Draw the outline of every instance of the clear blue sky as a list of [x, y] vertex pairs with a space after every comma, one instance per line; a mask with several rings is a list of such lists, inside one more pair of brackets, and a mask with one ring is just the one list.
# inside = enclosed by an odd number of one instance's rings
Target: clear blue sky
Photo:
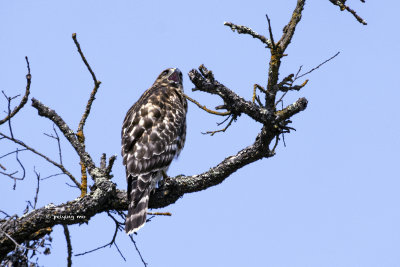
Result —
[[[144, 227], [135, 238], [144, 258], [151, 267], [206, 266], [400, 266], [400, 194], [399, 165], [400, 135], [398, 101], [400, 94], [398, 82], [399, 43], [397, 14], [400, 4], [393, 0], [385, 4], [375, 1], [347, 1], [369, 24], [363, 27], [350, 14], [343, 12], [326, 1], [307, 1], [303, 17], [282, 64], [281, 77], [297, 71], [301, 64], [306, 71], [340, 51], [340, 56], [307, 77], [311, 82], [300, 92], [291, 93], [285, 100], [286, 105], [303, 96], [309, 100], [308, 109], [293, 118], [293, 126], [297, 131], [285, 136], [287, 146], [279, 145], [275, 157], [257, 162], [238, 171], [221, 184], [205, 191], [186, 195], [175, 204], [161, 210], [172, 212], [172, 217], [158, 217]], [[161, 70], [167, 67], [178, 67], [185, 73], [203, 63], [212, 70], [219, 81], [247, 99], [251, 99], [253, 83], [265, 84], [269, 53], [260, 42], [248, 36], [238, 35], [223, 25], [224, 20], [245, 25], [262, 34], [267, 34], [266, 13], [271, 18], [275, 39], [279, 38], [283, 27], [289, 19], [296, 1], [120, 1], [21, 1], [0, 2], [0, 89], [11, 95], [24, 93], [26, 68], [23, 56], [29, 56], [33, 76], [31, 95], [57, 111], [72, 128], [76, 129], [92, 87], [92, 80], [76, 51], [70, 34], [76, 33], [87, 58], [102, 84], [86, 126], [87, 149], [97, 162], [102, 152], [119, 155], [112, 173], [119, 188], [125, 189], [126, 185], [120, 154], [120, 129], [126, 111], [153, 82]], [[227, 156], [252, 143], [261, 126], [243, 115], [226, 133], [213, 136], [203, 136], [201, 132], [216, 129], [219, 119], [189, 104], [187, 143], [179, 159], [172, 164], [168, 175], [200, 173], [215, 165]], [[41, 159], [24, 152], [20, 155], [27, 168], [27, 177], [12, 190], [12, 180], [0, 176], [0, 208], [11, 214], [20, 214], [26, 205], [25, 200], [33, 200], [35, 188], [34, 165], [43, 177], [59, 172]], [[13, 121], [15, 136], [57, 160], [57, 144], [42, 134], [52, 132], [52, 122], [39, 116], [28, 104]], [[74, 254], [86, 251], [109, 242], [114, 230], [114, 224], [106, 215], [96, 215], [87, 225], [70, 226]], [[116, 242], [128, 261], [123, 261], [114, 247], [101, 250], [85, 256], [73, 257], [73, 266], [142, 266], [137, 254], [125, 233], [120, 233]], [[68, 177], [59, 176], [41, 182], [38, 206], [62, 203], [76, 198], [80, 192], [67, 186]], [[53, 233], [52, 254], [40, 258], [40, 264], [45, 266], [66, 265], [66, 243], [61, 226], [56, 226]], [[211, 107], [221, 104], [219, 97], [191, 91], [193, 86], [186, 75], [183, 85], [188, 95]], [[65, 166], [79, 178], [78, 158], [64, 139], [62, 144]], [[17, 147], [2, 140], [0, 144], [1, 154]], [[11, 169], [16, 168], [12, 158], [0, 162]], [[1, 110], [6, 110], [6, 102], [0, 97]], [[4, 124], [0, 130], [8, 132]]]

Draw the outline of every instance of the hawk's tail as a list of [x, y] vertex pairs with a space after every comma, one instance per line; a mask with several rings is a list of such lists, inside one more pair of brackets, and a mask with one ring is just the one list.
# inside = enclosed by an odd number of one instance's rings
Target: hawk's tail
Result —
[[[125, 223], [125, 230], [127, 234], [131, 234], [138, 231], [141, 227], [143, 227], [146, 221], [146, 215], [148, 207], [149, 198], [150, 192], [149, 188], [146, 188], [142, 196], [137, 204], [132, 201], [129, 203], [128, 212]], [[131, 199], [134, 199], [134, 195], [136, 190], [132, 190], [131, 195]]]

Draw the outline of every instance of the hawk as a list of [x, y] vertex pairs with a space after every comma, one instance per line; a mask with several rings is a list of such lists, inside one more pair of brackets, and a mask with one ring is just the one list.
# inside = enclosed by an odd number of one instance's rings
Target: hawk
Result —
[[128, 204], [129, 202], [128, 212], [125, 223], [125, 230], [128, 235], [137, 231], [146, 223], [146, 216], [150, 194], [152, 192], [167, 170], [173, 158], [178, 156], [184, 145], [186, 134], [186, 123], [187, 101], [184, 95], [182, 81], [182, 72], [177, 68], [170, 68], [163, 71], [157, 78], [153, 85], [147, 90], [143, 94], [135, 104], [129, 109], [124, 120], [121, 134], [122, 138], [122, 151], [123, 163], [126, 168], [127, 188]]

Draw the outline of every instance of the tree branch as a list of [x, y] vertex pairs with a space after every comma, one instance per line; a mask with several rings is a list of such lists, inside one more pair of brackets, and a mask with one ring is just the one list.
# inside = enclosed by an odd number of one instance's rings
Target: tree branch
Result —
[[[200, 70], [203, 76], [193, 69], [189, 74], [197, 89], [219, 95], [223, 98], [229, 110], [234, 113], [239, 114], [244, 113], [255, 118], [264, 125], [253, 144], [241, 150], [235, 155], [226, 158], [220, 164], [201, 174], [189, 176], [180, 176], [165, 179], [150, 198], [149, 208], [161, 208], [174, 203], [185, 194], [203, 190], [220, 183], [237, 170], [248, 164], [263, 158], [273, 156], [274, 152], [270, 151], [269, 144], [282, 132], [274, 123], [276, 115], [266, 113], [265, 110], [250, 102], [243, 99], [211, 77], [204, 67]], [[56, 124], [84, 162], [90, 166], [89, 172], [95, 177], [95, 190], [83, 197], [57, 206], [51, 205], [34, 210], [22, 217], [15, 220], [11, 223], [5, 223], [2, 228], [17, 241], [28, 240], [31, 234], [42, 229], [52, 227], [57, 224], [63, 224], [67, 225], [86, 222], [95, 215], [104, 211], [115, 210], [127, 210], [127, 204], [126, 191], [117, 190], [116, 185], [109, 180], [106, 173], [95, 166], [90, 157], [76, 138], [73, 132], [55, 111], [48, 108], [33, 98], [33, 106], [39, 111], [39, 115], [49, 118]], [[305, 109], [307, 100], [302, 99], [289, 107], [287, 112], [280, 114], [280, 122]], [[0, 234], [0, 258], [5, 255], [13, 248], [12, 242]], [[272, 120], [267, 119], [271, 116]]]
[[298, 0], [289, 23], [285, 26], [283, 30], [283, 34], [281, 38], [273, 49], [270, 49], [271, 53], [271, 56], [269, 64], [268, 78], [267, 93], [265, 97], [265, 106], [269, 111], [274, 112], [275, 110], [275, 106], [276, 94], [279, 89], [277, 85], [279, 77], [279, 71], [282, 58], [286, 49], [290, 43], [294, 35], [295, 30], [297, 25], [301, 19], [301, 14], [303, 10], [305, 4], [305, 0]]
[[[339, 6], [341, 11], [347, 10], [350, 13], [355, 17], [358, 22], [364, 25], [367, 25], [367, 22], [362, 18], [352, 9], [348, 6], [344, 4], [346, 0], [328, 0], [333, 4]], [[363, 3], [365, 3], [365, 1], [363, 0], [360, 1]]]
[[262, 43], [266, 44], [268, 48], [272, 48], [273, 45], [270, 39], [269, 41], [265, 36], [261, 35], [254, 31], [250, 28], [245, 26], [239, 25], [234, 24], [230, 22], [224, 22], [224, 25], [230, 27], [233, 32], [237, 31], [238, 34], [247, 34], [251, 36], [256, 39], [260, 40]]
[[234, 115], [239, 116], [243, 113], [247, 115], [257, 121], [261, 123], [270, 123], [273, 115], [274, 114], [269, 112], [265, 109], [255, 104], [250, 101], [247, 101], [225, 86], [214, 79], [202, 64], [199, 68], [200, 71], [204, 72], [204, 76], [197, 70], [193, 69], [188, 73], [192, 83], [197, 87], [191, 90], [196, 91], [201, 91], [206, 92], [212, 94], [219, 95], [223, 99], [224, 103], [224, 107]]
[[67, 170], [65, 168], [63, 165], [56, 162], [52, 160], [43, 154], [39, 152], [27, 145], [21, 141], [10, 137], [0, 132], [0, 136], [22, 146], [26, 149], [41, 157], [50, 163], [57, 167], [64, 173], [68, 176], [69, 176], [72, 181], [78, 186], [80, 186], [79, 182], [78, 182], [72, 174]]
[[4, 119], [0, 120], [0, 125], [11, 119], [14, 115], [18, 113], [20, 109], [22, 109], [27, 102], [30, 92], [31, 79], [32, 77], [30, 73], [30, 67], [28, 57], [25, 57], [27, 65], [28, 73], [26, 76], [27, 83], [25, 93], [19, 105], [13, 109], [13, 111], [7, 115]]
[[185, 94], [184, 93], [185, 98], [186, 98], [190, 101], [195, 104], [201, 109], [202, 109], [207, 112], [214, 115], [225, 116], [230, 115], [230, 112], [219, 112], [208, 109], [206, 106], [202, 105], [197, 101], [193, 99]]
[[[83, 146], [85, 149], [85, 136], [83, 130], [87, 119], [90, 113], [92, 104], [95, 99], [95, 96], [101, 83], [102, 82], [98, 81], [94, 73], [86, 59], [82, 51], [79, 43], [76, 37], [76, 33], [72, 33], [72, 37], [79, 53], [83, 61], [91, 75], [94, 83], [94, 87], [91, 93], [84, 112], [82, 116], [81, 120], [78, 126], [77, 134], [78, 140]], [[87, 175], [86, 166], [82, 160], [80, 161], [81, 168], [81, 197], [87, 194]]]
[[75, 150], [76, 152], [87, 168], [93, 179], [95, 179], [95, 176], [98, 176], [98, 174], [94, 172], [96, 168], [90, 155], [86, 152], [84, 147], [82, 143], [80, 143], [75, 134], [59, 115], [55, 111], [44, 105], [39, 101], [32, 97], [32, 106], [38, 110], [38, 114], [49, 119], [54, 123], [55, 123], [60, 130]]
[[72, 248], [70, 234], [69, 230], [67, 225], [63, 225], [64, 232], [65, 238], [66, 236], [67, 248], [67, 266], [70, 267], [72, 266]]

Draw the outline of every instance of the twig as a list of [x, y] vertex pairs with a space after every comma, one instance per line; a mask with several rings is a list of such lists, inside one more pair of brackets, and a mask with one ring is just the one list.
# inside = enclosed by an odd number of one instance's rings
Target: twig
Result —
[[[83, 130], [85, 124], [88, 117], [90, 113], [92, 104], [95, 99], [95, 96], [100, 86], [101, 82], [97, 80], [95, 74], [91, 68], [84, 55], [82, 51], [79, 43], [76, 36], [76, 33], [73, 33], [72, 36], [73, 40], [82, 59], [87, 68], [91, 75], [94, 83], [94, 87], [91, 93], [84, 112], [78, 126], [77, 135], [79, 141], [85, 148], [85, 136]], [[81, 198], [87, 194], [87, 175], [85, 162], [81, 160], [80, 164], [81, 166]]]
[[274, 40], [272, 31], [271, 24], [270, 20], [267, 14], [266, 13], [266, 17], [268, 22], [268, 28], [270, 36], [271, 43], [272, 45], [272, 49], [276, 49], [276, 46]]
[[84, 165], [83, 161], [80, 161], [81, 171], [81, 183], [80, 187], [81, 193], [80, 197], [82, 198], [83, 197], [87, 194], [87, 173], [85, 163]]
[[275, 154], [276, 148], [278, 144], [279, 140], [279, 135], [277, 135], [276, 138], [276, 140], [273, 148], [271, 152], [274, 154]]
[[[150, 221], [156, 216], [154, 215], [151, 216], [146, 219], [146, 223], [152, 222]], [[136, 233], [135, 232], [135, 234], [136, 234]]]
[[122, 258], [123, 258], [123, 259], [126, 263], [126, 259], [120, 250], [116, 242], [114, 242], [114, 245]]
[[305, 73], [298, 76], [296, 74], [296, 79], [295, 77], [294, 81], [309, 74], [317, 69], [323, 65], [330, 61], [336, 57], [340, 54], [340, 51], [338, 52], [333, 56], [321, 63], [317, 66], [313, 68]]
[[[279, 86], [279, 91], [283, 92], [287, 92], [293, 90], [298, 91], [304, 87], [308, 82], [310, 80], [306, 80], [300, 85], [294, 85], [293, 87], [293, 81], [292, 84], [289, 86]], [[279, 103], [279, 101], [276, 102]]]
[[169, 212], [147, 212], [148, 215], [164, 216], [171, 216], [173, 215]]
[[37, 201], [38, 201], [38, 197], [40, 182], [40, 174], [36, 172], [36, 170], [34, 166], [34, 171], [36, 175], [37, 179], [37, 184], [36, 191], [34, 199], [34, 202], [33, 209], [36, 209]]
[[230, 111], [224, 112], [219, 112], [208, 109], [207, 107], [200, 104], [200, 103], [186, 95], [186, 94], [183, 95], [190, 101], [195, 104], [200, 108], [211, 114], [217, 115], [224, 116], [230, 115], [231, 113]]
[[114, 155], [109, 158], [108, 165], [106, 169], [106, 174], [109, 175], [110, 175], [110, 174], [112, 170], [113, 165], [117, 157], [118, 156]]
[[67, 170], [66, 170], [64, 166], [55, 162], [46, 156], [27, 145], [21, 141], [7, 136], [0, 132], [0, 136], [4, 137], [4, 138], [14, 142], [18, 144], [37, 155], [43, 158], [47, 161], [49, 162], [60, 169], [68, 176], [69, 176], [72, 181], [78, 186], [80, 186], [80, 185], [71, 173]]
[[[113, 237], [113, 240], [112, 243], [109, 245], [114, 244], [114, 245], [122, 258], [123, 258], [124, 261], [126, 261], [126, 259], [120, 250], [117, 244], [115, 239], [116, 239], [117, 230], [118, 230], [122, 231], [123, 229], [122, 225], [124, 225], [125, 224], [120, 222], [113, 216], [112, 216], [110, 212], [107, 212], [108, 216], [112, 218], [116, 225], [116, 231]], [[122, 213], [118, 213], [119, 215]], [[125, 217], [124, 220], [125, 222]]]
[[78, 127], [78, 133], [83, 131], [84, 126], [87, 118], [89, 116], [92, 104], [95, 99], [95, 96], [99, 87], [100, 87], [101, 82], [97, 80], [95, 74], [86, 59], [82, 51], [79, 43], [76, 36], [76, 33], [73, 33], [72, 36], [74, 42], [80, 55], [82, 60], [86, 66], [92, 77], [94, 83], [94, 87], [90, 95], [90, 97], [87, 104]]
[[19, 159], [18, 155], [18, 151], [16, 154], [16, 160], [19, 164], [22, 169], [23, 173], [22, 179], [26, 178], [25, 177], [25, 173], [26, 175], [25, 169], [22, 163]]
[[[292, 87], [295, 80], [296, 81], [297, 80], [300, 72], [302, 68], [302, 65], [301, 65], [298, 70], [296, 74], [297, 75], [291, 74], [289, 75], [282, 80], [283, 81], [279, 83], [278, 86], [283, 93], [279, 100], [275, 103], [275, 107], [280, 103], [282, 103], [282, 110], [283, 108], [283, 99], [286, 95], [288, 91], [292, 89], [295, 90], [299, 90], [303, 87], [308, 83], [308, 80], [304, 81], [302, 85], [298, 86], [299, 85]], [[290, 84], [288, 85], [290, 86], [285, 89], [283, 88], [285, 84]], [[294, 80], [293, 78], [294, 76]]]
[[[357, 21], [364, 25], [367, 25], [367, 22], [362, 18], [352, 9], [348, 6], [346, 6], [343, 2], [336, 0], [330, 0], [331, 3], [335, 5], [339, 6], [341, 11], [347, 10], [350, 13], [357, 19]], [[360, 1], [364, 3], [366, 2], [363, 0]]]
[[[56, 173], [58, 174], [54, 174], [41, 178], [41, 180], [45, 180], [50, 178], [53, 177], [61, 175], [65, 175], [65, 173]], [[76, 187], [75, 185], [74, 187]]]
[[9, 214], [2, 210], [0, 210], [0, 214], [1, 213], [5, 215], [4, 219], [11, 217]]
[[266, 94], [267, 93], [264, 87], [261, 86], [257, 84], [254, 84], [253, 89], [253, 93], [252, 102], [254, 103], [256, 99], [256, 89], [258, 89], [262, 92]]
[[102, 169], [106, 169], [106, 154], [104, 153], [102, 153], [102, 155], [100, 159], [100, 168]]
[[64, 224], [63, 226], [64, 230], [64, 234], [66, 239], [67, 245], [67, 254], [68, 252], [67, 261], [67, 266], [70, 267], [72, 266], [72, 249], [70, 233], [67, 225]]
[[20, 248], [26, 250], [32, 250], [38, 252], [40, 255], [41, 253], [41, 252], [34, 248], [27, 247], [19, 244], [18, 243], [16, 240], [11, 237], [11, 236], [1, 229], [0, 230], [8, 239], [9, 239], [14, 243], [16, 248]]
[[56, 140], [58, 145], [59, 156], [59, 160], [61, 165], [63, 164], [62, 161], [62, 154], [60, 140], [59, 136], [55, 128], [54, 123], [53, 126], [53, 130], [55, 134], [55, 136], [45, 133], [43, 134], [45, 135]]
[[12, 97], [8, 97], [3, 90], [2, 93], [6, 99], [8, 103], [7, 106], [8, 110], [7, 114], [9, 115], [6, 117], [9, 117], [8, 122], [9, 129], [11, 137], [14, 138], [14, 137], [11, 124], [11, 104], [12, 100], [18, 97], [19, 95]]
[[92, 77], [95, 84], [99, 81], [97, 79], [95, 75], [95, 74], [92, 70], [83, 53], [80, 47], [79, 41], [78, 43], [76, 36], [76, 33], [74, 33], [73, 32], [72, 37], [80, 55], [84, 63], [88, 69]]
[[225, 123], [231, 116], [226, 117], [222, 122], [215, 123], [218, 125], [216, 126], [219, 126]]
[[3, 158], [14, 153], [20, 152], [28, 150], [29, 149], [19, 149], [17, 148], [16, 150], [8, 153], [1, 156], [0, 157], [1, 160]]
[[31, 79], [32, 77], [30, 73], [30, 67], [28, 57], [25, 57], [27, 65], [28, 73], [26, 76], [27, 83], [25, 93], [19, 105], [13, 109], [13, 111], [7, 115], [4, 119], [0, 120], [0, 125], [11, 119], [14, 115], [18, 113], [18, 112], [27, 102], [30, 91]]
[[33, 200], [33, 204], [32, 208], [35, 209], [36, 209], [36, 206], [39, 194], [40, 177], [40, 173], [37, 172], [35, 167], [33, 167], [33, 171], [35, 172], [37, 181], [36, 191], [35, 196]]
[[245, 26], [239, 25], [234, 24], [230, 22], [224, 22], [224, 25], [230, 27], [233, 32], [237, 31], [238, 34], [248, 34], [255, 38], [259, 40], [263, 43], [267, 45], [267, 47], [272, 48], [272, 44], [270, 39], [269, 41], [265, 36], [261, 35], [254, 31], [250, 28]]
[[[23, 180], [20, 178], [14, 177], [13, 175], [19, 172], [17, 171], [16, 171], [12, 173], [7, 173], [0, 171], [0, 174], [7, 176], [15, 180], [15, 179], [19, 180]], [[15, 189], [15, 184], [14, 186], [14, 191]]]
[[280, 98], [276, 103], [275, 106], [277, 106], [281, 101], [282, 105], [282, 110], [283, 108], [283, 99], [286, 95], [288, 92], [289, 91], [284, 91], [286, 92], [283, 92], [282, 96]]
[[212, 136], [217, 133], [220, 132], [224, 132], [230, 127], [232, 123], [236, 118], [233, 115], [231, 119], [225, 128], [219, 130], [213, 131], [208, 131], [204, 133], [201, 133], [205, 135], [206, 134], [210, 134]]
[[144, 260], [138, 248], [136, 243], [133, 238], [132, 235], [129, 235], [129, 237], [134, 245], [136, 250], [139, 255], [141, 260], [145, 267], [148, 265]]
[[25, 169], [23, 165], [19, 159], [18, 156], [18, 150], [16, 153], [16, 160], [20, 166], [23, 172], [22, 177], [16, 177], [13, 175], [19, 172], [17, 171], [16, 171], [12, 173], [7, 173], [0, 171], [0, 174], [2, 174], [9, 177], [10, 178], [14, 180], [13, 190], [15, 190], [16, 186], [16, 181], [19, 180], [24, 180], [25, 176]]
[[76, 185], [73, 185], [66, 183], [65, 184], [70, 187], [79, 189], [80, 191], [80, 187]]
[[264, 107], [264, 105], [262, 104], [260, 99], [259, 96], [256, 96], [255, 100], [259, 106]]
[[126, 261], [125, 257], [123, 255], [116, 244], [115, 243], [118, 231], [122, 230], [122, 223], [120, 222], [111, 215], [110, 212], [107, 212], [108, 216], [113, 219], [114, 222], [116, 227], [112, 238], [111, 241], [104, 245], [88, 251], [81, 253], [75, 254], [75, 256], [81, 256], [86, 254], [91, 253], [100, 249], [104, 248], [108, 246], [110, 247], [114, 244], [115, 244], [117, 249], [124, 261]]
[[298, 79], [299, 73], [301, 72], [303, 65], [301, 65], [298, 70], [294, 78], [294, 81]]
[[284, 132], [282, 135], [282, 139], [283, 141], [284, 147], [286, 147], [285, 136]]

